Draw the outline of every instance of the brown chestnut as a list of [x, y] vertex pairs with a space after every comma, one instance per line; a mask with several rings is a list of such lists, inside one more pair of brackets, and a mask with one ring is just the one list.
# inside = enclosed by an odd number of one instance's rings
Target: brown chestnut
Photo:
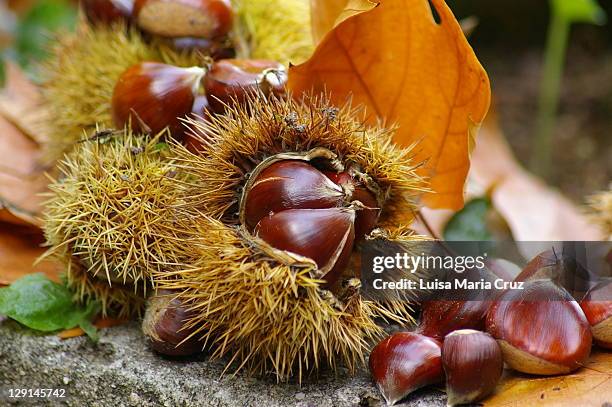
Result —
[[355, 210], [348, 208], [330, 208], [326, 209], [290, 209], [271, 214], [261, 219], [255, 227], [254, 234], [275, 248], [289, 252], [312, 259], [316, 263], [321, 275], [328, 285], [334, 284], [348, 264], [354, 241], [354, 230]]
[[267, 216], [272, 212], [277, 212], [289, 209], [316, 209], [337, 207], [343, 203], [345, 195], [341, 187], [334, 183], [320, 171], [305, 161], [297, 160], [283, 160], [272, 164], [259, 173], [249, 189], [245, 198], [245, 223], [251, 230], [263, 218]]
[[274, 61], [243, 59], [224, 59], [213, 63], [204, 80], [204, 87], [209, 99], [212, 110], [216, 113], [224, 113], [227, 106], [231, 106], [232, 103], [244, 103], [248, 95], [259, 92], [265, 95], [275, 95], [279, 97], [284, 97], [286, 93], [285, 85], [287, 81], [287, 72], [283, 65]]
[[193, 334], [193, 330], [185, 324], [193, 314], [181, 301], [175, 298], [175, 293], [168, 290], [160, 290], [149, 298], [142, 326], [143, 333], [152, 349], [159, 353], [170, 356], [184, 356], [194, 354], [202, 351], [202, 342]]
[[134, 4], [134, 0], [81, 0], [80, 2], [82, 10], [90, 23], [95, 24], [109, 24], [121, 21], [129, 21], [132, 15]]
[[324, 171], [325, 175], [335, 183], [343, 187], [348, 196], [348, 201], [357, 201], [362, 204], [362, 208], [357, 213], [355, 224], [355, 232], [357, 240], [361, 240], [376, 227], [380, 213], [379, 204], [374, 194], [364, 186], [361, 182], [356, 179], [347, 171], [338, 172], [328, 171]]
[[514, 369], [524, 373], [543, 375], [552, 375], [568, 373], [582, 366], [590, 354], [592, 342], [592, 337], [589, 324], [582, 310], [567, 291], [548, 280], [535, 280], [524, 283], [523, 289], [508, 290], [495, 301], [488, 312], [486, 323], [487, 332], [497, 339], [503, 353], [505, 362]]
[[492, 393], [500, 379], [503, 371], [503, 361], [501, 349], [496, 340], [486, 333], [468, 329], [453, 331], [445, 337], [441, 354], [443, 367], [446, 377], [446, 388], [448, 400], [447, 406], [472, 403], [481, 400]]
[[443, 381], [443, 371], [441, 359], [441, 348], [439, 342], [431, 338], [413, 332], [398, 332], [388, 337], [376, 345], [370, 354], [369, 361], [370, 372], [378, 388], [389, 405], [395, 404], [416, 390], [428, 385]]
[[189, 51], [196, 50], [205, 55], [215, 60], [234, 58], [236, 53], [234, 47], [228, 39], [214, 39], [191, 37], [178, 37], [176, 38], [169, 38], [165, 40], [173, 49], [180, 51]]
[[589, 290], [580, 303], [580, 305], [591, 327], [593, 337], [597, 345], [605, 348], [612, 349], [612, 280], [604, 281], [599, 282]]
[[455, 330], [468, 328], [478, 330], [484, 329], [487, 312], [491, 303], [488, 301], [471, 301], [449, 300], [432, 300], [421, 303], [421, 317], [418, 329], [419, 333], [436, 339], [442, 341], [446, 335]]
[[233, 15], [233, 10], [229, 0], [136, 0], [134, 8], [134, 14], [136, 22], [140, 28], [150, 33], [165, 37], [194, 37], [211, 39], [225, 35], [232, 29]]
[[205, 69], [198, 67], [182, 68], [160, 63], [144, 62], [128, 68], [120, 77], [114, 89], [112, 100], [112, 116], [116, 126], [121, 127], [131, 121], [132, 130], [139, 132], [150, 131], [156, 134], [168, 127], [174, 137], [180, 138], [185, 130], [179, 120], [192, 111], [195, 98], [200, 86], [201, 80], [205, 73]]

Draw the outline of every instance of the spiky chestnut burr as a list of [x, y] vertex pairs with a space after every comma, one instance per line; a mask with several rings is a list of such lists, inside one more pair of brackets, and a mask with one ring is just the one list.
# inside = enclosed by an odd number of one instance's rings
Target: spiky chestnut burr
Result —
[[[351, 370], [364, 363], [369, 341], [382, 335], [383, 331], [376, 323], [377, 316], [404, 322], [409, 319], [409, 304], [401, 301], [375, 302], [361, 297], [357, 266], [359, 246], [352, 246], [349, 265], [333, 287], [326, 288], [321, 271], [314, 260], [275, 248], [260, 238], [241, 220], [243, 196], [268, 163], [296, 159], [315, 168], [341, 172], [350, 168], [380, 201], [381, 214], [372, 236], [402, 242], [417, 239], [407, 228], [413, 212], [411, 197], [427, 186], [415, 173], [410, 151], [400, 148], [389, 142], [392, 133], [384, 129], [363, 127], [358, 112], [346, 106], [338, 110], [329, 106], [326, 99], [310, 98], [302, 101], [266, 99], [253, 95], [248, 106], [235, 105], [224, 115], [215, 116], [206, 121], [190, 120], [188, 128], [203, 138], [212, 137], [214, 142], [206, 143], [198, 156], [178, 146], [177, 162], [187, 178], [198, 182], [176, 183], [186, 198], [180, 205], [181, 214], [189, 214], [182, 229], [191, 228], [196, 239], [185, 239], [185, 250], [192, 255], [186, 262], [192, 267], [172, 272], [155, 272], [155, 282], [160, 288], [177, 290], [182, 300], [195, 305], [200, 312], [190, 322], [215, 349], [213, 359], [231, 354], [236, 365], [258, 374], [274, 372], [278, 380], [299, 379], [308, 372], [325, 364], [334, 367], [343, 362]], [[340, 208], [359, 211], [358, 205], [345, 204]], [[333, 191], [339, 191], [332, 182], [328, 187]]]
[[592, 336], [589, 324], [582, 310], [567, 291], [547, 280], [533, 280], [525, 283], [523, 290], [509, 290], [498, 297], [488, 312], [486, 323], [487, 332], [497, 339], [501, 347], [505, 362], [514, 369], [524, 373], [543, 375], [565, 374], [577, 369], [583, 365], [591, 352]]
[[216, 113], [224, 113], [226, 109], [234, 103], [245, 104], [248, 98], [249, 94], [260, 93], [267, 96], [272, 95], [284, 97], [286, 92], [285, 87], [287, 80], [286, 68], [278, 62], [266, 60], [242, 59], [227, 59], [218, 61], [212, 64], [204, 80], [204, 86], [212, 110]]
[[134, 7], [134, 17], [139, 27], [150, 33], [166, 37], [195, 37], [211, 39], [226, 35], [232, 29], [233, 17], [233, 9], [229, 0], [136, 0]]
[[603, 233], [604, 240], [612, 240], [612, 184], [610, 184], [608, 190], [597, 193], [589, 198], [589, 215], [591, 222], [599, 227]]
[[612, 281], [608, 280], [603, 280], [590, 289], [580, 303], [580, 305], [590, 325], [594, 340], [600, 346], [605, 348], [612, 349]]
[[114, 87], [111, 105], [113, 121], [116, 126], [121, 128], [130, 124], [134, 132], [145, 132], [157, 134], [168, 128], [173, 137], [182, 140], [184, 129], [181, 123], [181, 119], [185, 118], [192, 110], [201, 82], [206, 70], [199, 67], [182, 68], [166, 64], [149, 62], [144, 62], [132, 66], [122, 73]]
[[111, 24], [117, 22], [128, 22], [131, 18], [134, 5], [134, 0], [81, 0], [80, 2], [81, 8], [90, 23], [95, 24]]
[[303, 62], [311, 56], [314, 50], [314, 45], [311, 30], [309, 2], [304, 0], [235, 0], [231, 2], [234, 6], [236, 17], [232, 35], [235, 41], [238, 58], [248, 58], [278, 61], [283, 65], [288, 67], [290, 63], [297, 64]]
[[370, 354], [369, 361], [370, 372], [378, 388], [389, 405], [394, 405], [414, 391], [422, 387], [442, 381], [444, 376], [442, 367], [440, 343], [434, 339], [418, 334], [410, 332], [398, 332], [388, 337], [376, 345]]
[[503, 361], [501, 349], [495, 339], [486, 333], [468, 329], [454, 331], [446, 336], [442, 347], [442, 363], [446, 378], [446, 387], [448, 400], [447, 405], [452, 406], [477, 402], [492, 393], [500, 379], [503, 371]]
[[[84, 139], [59, 166], [60, 177], [51, 183], [49, 197], [45, 205], [44, 220], [44, 231], [49, 248], [47, 253], [74, 270], [75, 278], [68, 276], [72, 287], [83, 296], [101, 300], [104, 312], [126, 314], [134, 307], [129, 303], [121, 304], [119, 298], [113, 302], [107, 299], [115, 289], [130, 291], [140, 298], [146, 293], [151, 281], [151, 271], [165, 267], [167, 263], [176, 264], [179, 260], [176, 254], [183, 242], [176, 234], [173, 208], [179, 196], [175, 185], [178, 175], [170, 157], [171, 149], [159, 147], [159, 136], [148, 140], [128, 133], [100, 133], [93, 139]], [[100, 285], [107, 288], [101, 291]]]
[[165, 290], [160, 290], [151, 296], [148, 300], [145, 314], [142, 325], [142, 330], [150, 347], [158, 353], [169, 356], [188, 356], [202, 351], [203, 345], [196, 336], [192, 336], [192, 329], [184, 323], [192, 317], [193, 311], [189, 310], [187, 306], [175, 298], [175, 293]]

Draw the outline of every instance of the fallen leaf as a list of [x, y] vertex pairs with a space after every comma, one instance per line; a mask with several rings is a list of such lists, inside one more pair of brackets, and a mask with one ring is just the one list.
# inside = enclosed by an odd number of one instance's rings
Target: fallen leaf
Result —
[[508, 375], [500, 384], [492, 397], [484, 401], [484, 406], [489, 407], [514, 406], [554, 406], [558, 407], [595, 406], [602, 406], [612, 403], [612, 354], [601, 351], [595, 351], [585, 366], [574, 373], [562, 376], [544, 377], [530, 376], [508, 371]]
[[508, 224], [516, 241], [594, 241], [604, 239], [600, 231], [590, 223], [579, 208], [557, 191], [524, 169], [519, 165], [501, 131], [495, 114], [490, 114], [481, 129], [478, 144], [472, 156], [471, 178], [485, 189], [490, 191], [490, 197], [494, 206]]
[[34, 263], [45, 251], [40, 245], [42, 241], [42, 237], [40, 232], [33, 232], [31, 229], [20, 226], [4, 224], [0, 224], [0, 285], [8, 285], [27, 274], [38, 272], [43, 272], [51, 281], [59, 282], [61, 267], [56, 263], [49, 261], [43, 261], [35, 266]]
[[315, 44], [319, 43], [329, 31], [331, 31], [334, 27], [353, 15], [368, 11], [377, 6], [377, 3], [366, 0], [313, 0], [311, 3], [311, 20], [313, 39]]
[[[381, 0], [377, 8], [352, 14], [334, 27], [322, 40], [309, 60], [289, 69], [289, 87], [298, 98], [303, 92], [327, 90], [335, 103], [342, 104], [351, 96], [354, 103], [366, 105], [370, 124], [380, 119], [399, 125], [395, 140], [404, 147], [419, 143], [415, 149], [415, 161], [425, 163], [420, 169], [421, 174], [430, 178], [433, 192], [423, 197], [423, 202], [430, 207], [459, 209], [463, 204], [464, 183], [469, 169], [469, 156], [479, 124], [485, 117], [490, 101], [490, 89], [488, 77], [465, 38], [457, 21], [443, 0], [431, 0], [441, 21], [438, 25], [426, 0]], [[329, 17], [325, 18], [321, 25], [329, 25]], [[353, 6], [351, 1], [344, 10]]]
[[10, 62], [6, 62], [6, 82], [5, 86], [0, 93], [0, 116], [2, 116], [20, 131], [27, 136], [38, 143], [42, 144], [48, 140], [47, 135], [48, 135], [43, 118], [46, 113], [41, 103], [41, 96], [38, 87], [26, 77], [25, 73], [16, 65]]
[[7, 221], [17, 218], [28, 223], [39, 225], [37, 217], [40, 213], [44, 199], [40, 194], [47, 190], [48, 181], [39, 165], [40, 149], [39, 144], [30, 139], [4, 118], [0, 115], [0, 215], [0, 219]]
[[[105, 317], [100, 317], [92, 324], [99, 329], [108, 328], [121, 325], [128, 321], [124, 319], [120, 319]], [[56, 335], [62, 339], [68, 339], [82, 336], [86, 335], [85, 331], [81, 328], [78, 327], [66, 330], [63, 330]]]

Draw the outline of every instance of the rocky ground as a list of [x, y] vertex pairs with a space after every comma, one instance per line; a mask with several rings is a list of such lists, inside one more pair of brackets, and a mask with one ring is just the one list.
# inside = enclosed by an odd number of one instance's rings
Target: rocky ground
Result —
[[[11, 321], [0, 322], [0, 405], [46, 405], [89, 406], [93, 407], [112, 406], [293, 406], [383, 406], [384, 402], [376, 388], [372, 384], [366, 371], [360, 371], [354, 378], [341, 373], [336, 376], [329, 372], [324, 372], [316, 379], [308, 379], [302, 386], [248, 378], [242, 375], [221, 377], [224, 365], [220, 362], [209, 362], [204, 355], [194, 360], [168, 360], [155, 355], [146, 347], [138, 326], [131, 324], [102, 330], [100, 341], [96, 344], [85, 337], [63, 340], [54, 335], [44, 336], [34, 334]], [[67, 399], [12, 401], [7, 399], [8, 388], [66, 388]], [[443, 392], [433, 389], [418, 392], [407, 399], [403, 405], [429, 407], [446, 405]]]

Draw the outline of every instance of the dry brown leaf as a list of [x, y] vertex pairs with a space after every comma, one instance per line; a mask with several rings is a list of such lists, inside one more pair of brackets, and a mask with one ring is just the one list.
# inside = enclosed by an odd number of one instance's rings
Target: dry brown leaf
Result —
[[5, 86], [0, 93], [0, 116], [2, 116], [27, 136], [38, 143], [42, 143], [46, 142], [48, 133], [45, 127], [43, 118], [46, 113], [41, 103], [41, 97], [40, 92], [36, 85], [30, 81], [19, 67], [11, 62], [6, 62], [6, 82]]
[[35, 266], [34, 262], [46, 251], [40, 247], [43, 240], [40, 232], [35, 232], [31, 229], [19, 226], [6, 224], [0, 224], [0, 285], [8, 285], [27, 274], [37, 272], [42, 272], [49, 278], [54, 281], [60, 281], [59, 276], [61, 269], [59, 264], [49, 261], [43, 261]]
[[335, 26], [350, 17], [365, 11], [369, 11], [378, 4], [367, 0], [311, 0], [311, 21], [314, 44], [318, 44], [329, 31]]
[[545, 377], [530, 376], [512, 372], [499, 385], [495, 394], [484, 402], [485, 407], [536, 406], [556, 406], [560, 407], [593, 406], [602, 406], [612, 403], [612, 354], [601, 351], [595, 351], [585, 367], [572, 374], [563, 376]]
[[39, 102], [39, 94], [37, 89], [25, 76], [18, 67], [12, 64], [7, 64], [7, 84], [0, 94], [0, 220], [9, 223], [40, 225], [37, 217], [41, 210], [44, 198], [39, 194], [46, 191], [48, 182], [39, 164], [40, 152], [40, 144], [43, 140], [42, 133], [34, 132], [37, 137], [29, 137], [28, 133], [34, 131], [36, 126], [28, 119], [28, 115], [25, 111], [37, 110], [36, 107]]
[[[99, 329], [108, 328], [124, 324], [128, 321], [124, 319], [118, 319], [106, 317], [107, 318], [101, 317], [94, 322], [94, 326]], [[61, 339], [66, 339], [83, 336], [86, 334], [80, 327], [74, 328], [62, 331], [57, 334]]]
[[494, 206], [506, 221], [512, 232], [514, 239], [518, 241], [567, 241], [583, 240], [588, 241], [604, 239], [600, 231], [588, 221], [580, 209], [560, 193], [544, 183], [519, 165], [504, 137], [494, 114], [490, 114], [481, 129], [477, 146], [473, 154], [470, 177], [483, 188], [491, 191], [491, 199]]
[[371, 123], [380, 118], [400, 125], [395, 140], [406, 147], [418, 142], [415, 152], [417, 161], [425, 161], [420, 173], [431, 178], [433, 192], [423, 197], [424, 203], [431, 207], [461, 208], [463, 201], [463, 188], [469, 165], [469, 155], [474, 143], [475, 134], [488, 109], [490, 98], [490, 88], [488, 78], [464, 36], [457, 21], [443, 0], [432, 0], [442, 23], [436, 24], [427, 0], [382, 0], [377, 8], [352, 15], [334, 27], [319, 44], [312, 57], [304, 63], [289, 69], [289, 86], [296, 96], [313, 89], [318, 92], [328, 89], [335, 103], [342, 104], [351, 94], [354, 103], [366, 105]]

